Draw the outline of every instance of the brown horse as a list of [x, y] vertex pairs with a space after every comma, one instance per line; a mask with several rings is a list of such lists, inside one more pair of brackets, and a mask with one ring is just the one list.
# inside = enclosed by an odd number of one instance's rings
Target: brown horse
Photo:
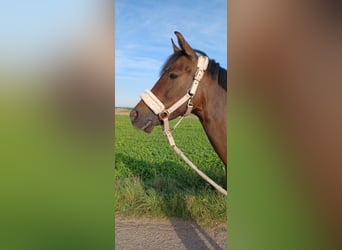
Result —
[[[159, 99], [160, 103], [167, 109], [171, 107], [185, 95], [189, 93], [189, 98], [191, 95], [192, 108], [191, 113], [195, 114], [199, 119], [213, 147], [225, 165], [227, 165], [227, 139], [226, 135], [227, 93], [227, 71], [219, 66], [214, 60], [210, 60], [202, 78], [199, 83], [195, 94], [190, 93], [198, 67], [199, 56], [206, 57], [205, 53], [192, 49], [187, 42], [179, 32], [175, 32], [180, 48], [179, 48], [172, 42], [174, 52], [165, 63], [161, 71], [161, 76], [151, 91], [153, 96]], [[146, 132], [151, 132], [154, 126], [163, 124], [162, 116], [153, 110], [142, 100], [136, 106], [131, 112], [130, 116], [132, 123], [135, 127], [143, 130]], [[174, 119], [185, 114], [188, 106], [186, 102], [175, 109], [172, 113], [168, 114], [170, 120]]]

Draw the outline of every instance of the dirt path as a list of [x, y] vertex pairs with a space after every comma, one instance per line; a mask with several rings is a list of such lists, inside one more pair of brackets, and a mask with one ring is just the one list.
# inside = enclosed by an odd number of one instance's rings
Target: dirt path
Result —
[[181, 249], [188, 250], [192, 249], [196, 250], [209, 249], [219, 250], [226, 249], [226, 225], [217, 226], [215, 229], [205, 229], [194, 222], [187, 222], [176, 219], [154, 220], [124, 220], [116, 217], [115, 242], [115, 250], [137, 250], [141, 249], [148, 250], [154, 250]]

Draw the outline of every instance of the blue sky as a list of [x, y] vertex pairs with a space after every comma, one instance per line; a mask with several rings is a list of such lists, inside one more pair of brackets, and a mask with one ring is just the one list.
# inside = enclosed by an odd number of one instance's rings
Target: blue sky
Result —
[[[170, 40], [172, 36], [175, 40], [174, 31], [180, 31], [192, 46], [205, 52], [225, 67], [227, 51], [226, 0], [177, 0], [169, 1], [147, 0], [115, 0], [115, 47], [116, 73], [115, 80], [116, 106], [134, 106], [139, 100], [139, 94], [152, 87], [158, 78], [160, 68], [172, 51]], [[41, 69], [48, 59], [55, 57], [54, 53], [60, 53], [60, 47], [74, 37], [79, 37], [82, 31], [87, 30], [87, 26], [93, 22], [97, 15], [101, 17], [103, 5], [107, 0], [48, 0], [20, 0], [16, 1], [0, 1], [0, 66], [2, 70], [10, 69], [10, 71], [19, 72], [36, 68]]]
[[146, 0], [116, 0], [115, 5], [115, 97], [116, 106], [121, 107], [133, 107], [139, 100], [139, 94], [152, 87], [159, 77], [159, 72], [161, 67], [167, 58], [172, 52], [171, 41], [169, 40], [173, 37], [176, 42], [174, 31], [180, 31], [192, 47], [203, 51], [218, 62], [225, 68], [227, 64], [227, 0], [212, 0], [208, 1], [198, 0], [176, 0], [168, 1]]
[[57, 47], [73, 37], [77, 36], [77, 32], [86, 29], [88, 23], [92, 22], [102, 6], [98, 1], [92, 0], [18, 0], [16, 1], [0, 1], [0, 51], [1, 57], [0, 65], [2, 69], [7, 68], [17, 70], [29, 70], [35, 67], [40, 68], [42, 62], [44, 63], [49, 56], [52, 57]]

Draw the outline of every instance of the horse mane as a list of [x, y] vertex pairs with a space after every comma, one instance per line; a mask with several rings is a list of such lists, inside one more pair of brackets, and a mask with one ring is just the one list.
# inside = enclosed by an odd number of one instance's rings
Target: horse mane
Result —
[[[215, 60], [209, 58], [209, 62], [207, 70], [212, 78], [213, 80], [217, 80], [218, 84], [226, 91], [227, 91], [227, 73], [226, 69], [222, 68]], [[187, 56], [183, 50], [181, 50], [171, 55], [164, 64], [161, 69], [160, 74], [160, 75], [164, 74], [173, 63], [178, 59], [183, 56]], [[204, 56], [208, 56], [205, 53], [199, 50], [194, 50], [196, 53]]]

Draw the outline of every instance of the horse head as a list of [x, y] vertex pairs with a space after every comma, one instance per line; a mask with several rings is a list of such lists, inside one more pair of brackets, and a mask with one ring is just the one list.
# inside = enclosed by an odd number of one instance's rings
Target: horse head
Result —
[[[154, 127], [163, 123], [159, 113], [164, 108], [169, 108], [179, 100], [186, 94], [188, 93], [193, 83], [194, 77], [196, 73], [198, 61], [198, 56], [188, 43], [184, 38], [181, 33], [175, 31], [179, 46], [178, 48], [172, 39], [171, 40], [173, 49], [173, 53], [166, 62], [162, 68], [159, 79], [149, 93], [152, 95], [152, 98], [157, 100], [157, 104], [162, 107], [158, 112], [146, 104], [146, 101], [142, 100], [134, 107], [130, 114], [130, 118], [134, 127], [141, 129], [146, 132], [151, 132]], [[176, 108], [173, 112], [169, 114], [169, 120], [174, 119], [186, 113], [187, 107], [186, 101], [185, 103]], [[195, 95], [193, 99], [194, 104], [199, 99], [199, 95]]]

